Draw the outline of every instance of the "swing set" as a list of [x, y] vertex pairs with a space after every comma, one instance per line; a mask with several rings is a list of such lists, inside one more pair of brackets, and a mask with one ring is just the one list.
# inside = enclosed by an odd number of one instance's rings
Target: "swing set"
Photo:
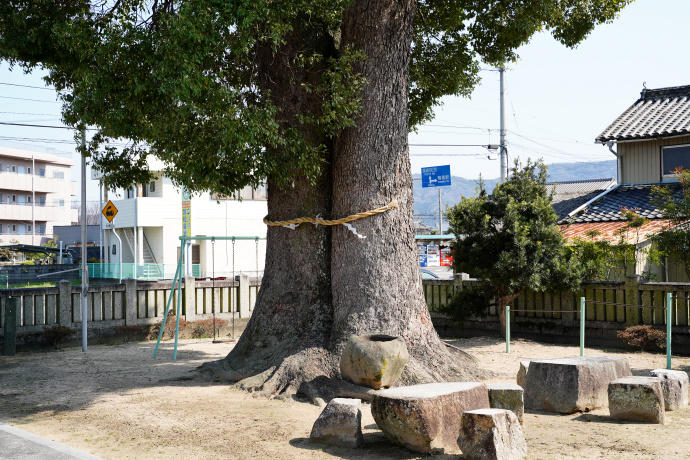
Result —
[[[212, 245], [212, 297], [211, 301], [212, 305], [214, 337], [213, 343], [220, 343], [229, 341], [216, 339], [215, 290], [215, 240], [228, 240], [232, 242], [232, 279], [234, 282], [235, 276], [235, 245], [236, 241], [255, 241], [256, 249], [256, 269], [258, 277], [258, 250], [259, 240], [265, 240], [265, 237], [253, 236], [180, 236], [181, 244], [181, 248], [176, 270], [171, 289], [171, 294], [168, 299], [153, 356], [155, 358], [157, 355], [162, 336], [167, 319], [174, 291], [178, 289], [177, 298], [175, 336], [173, 356], [173, 360], [176, 360], [177, 355], [179, 328], [179, 321], [181, 314], [181, 300], [182, 294], [181, 287], [183, 275], [182, 271], [184, 252], [188, 240], [210, 240]], [[230, 305], [233, 305], [232, 318], [232, 341], [235, 341], [235, 332], [234, 289], [232, 289]]]

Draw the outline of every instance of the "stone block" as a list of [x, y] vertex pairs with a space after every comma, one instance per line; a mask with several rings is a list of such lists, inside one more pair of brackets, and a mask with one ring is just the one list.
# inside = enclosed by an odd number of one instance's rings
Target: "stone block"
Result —
[[409, 354], [403, 338], [380, 334], [359, 336], [352, 336], [345, 345], [340, 361], [340, 369], [342, 378], [356, 384], [376, 389], [387, 388], [393, 385], [401, 375], [409, 359]]
[[512, 411], [517, 417], [522, 425], [524, 412], [524, 391], [522, 387], [516, 384], [506, 383], [508, 384], [487, 384], [490, 406], [493, 409], [503, 409]]
[[517, 386], [518, 385], [524, 388], [526, 378], [529, 367], [530, 360], [525, 360], [524, 361], [520, 361], [520, 367], [516, 377]]
[[660, 369], [650, 371], [650, 377], [656, 377], [660, 379], [664, 398], [665, 411], [670, 411], [682, 409], [688, 405], [688, 389], [689, 381], [688, 374], [683, 371]]
[[462, 416], [462, 426], [458, 441], [463, 453], [463, 458], [481, 460], [513, 460], [523, 458], [527, 452], [526, 442], [519, 422], [516, 415], [509, 410], [501, 409], [478, 409], [464, 412]]
[[474, 409], [489, 408], [488, 390], [485, 384], [470, 382], [445, 382], [424, 384], [381, 390], [372, 396], [371, 407], [372, 414], [378, 426], [392, 442], [418, 452], [427, 453], [449, 453], [459, 451], [458, 440], [463, 412]]
[[599, 408], [605, 408], [608, 404], [607, 390], [610, 382], [617, 379], [631, 375], [629, 363], [626, 358], [600, 357], [578, 357], [540, 360], [532, 360], [529, 365], [529, 371], [525, 380], [524, 395], [525, 408], [529, 410], [542, 410], [567, 414], [582, 411], [587, 411]]
[[608, 387], [609, 410], [611, 418], [622, 420], [629, 420], [663, 424], [665, 423], [664, 397], [660, 379], [655, 377], [627, 377], [612, 381]]
[[332, 445], [351, 448], [363, 446], [364, 441], [361, 428], [361, 401], [358, 399], [340, 398], [333, 398], [326, 406], [315, 422], [310, 435], [310, 441]]

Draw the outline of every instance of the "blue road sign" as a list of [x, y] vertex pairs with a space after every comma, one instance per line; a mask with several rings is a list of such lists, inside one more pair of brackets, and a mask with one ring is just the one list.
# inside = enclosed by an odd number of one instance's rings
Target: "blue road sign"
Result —
[[422, 187], [450, 186], [451, 182], [450, 165], [439, 166], [422, 168]]

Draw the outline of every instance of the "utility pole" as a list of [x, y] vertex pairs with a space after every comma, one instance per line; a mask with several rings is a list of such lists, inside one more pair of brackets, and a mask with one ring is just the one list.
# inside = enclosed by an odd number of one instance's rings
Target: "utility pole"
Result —
[[443, 234], [442, 219], [442, 209], [441, 192], [440, 187], [438, 191], [439, 195], [439, 235], [441, 235]]
[[87, 261], [87, 246], [86, 244], [87, 236], [86, 217], [87, 219], [86, 206], [86, 163], [85, 146], [86, 130], [84, 126], [82, 129], [82, 144], [81, 173], [81, 264], [82, 272], [81, 291], [82, 347], [83, 352], [87, 352], [87, 320], [88, 318], [87, 311], [88, 270]]
[[507, 155], [505, 143], [505, 120], [504, 97], [505, 90], [504, 77], [505, 68], [502, 64], [499, 69], [500, 77], [500, 166], [501, 170], [500, 175], [500, 182], [502, 183], [506, 181], [507, 161]]

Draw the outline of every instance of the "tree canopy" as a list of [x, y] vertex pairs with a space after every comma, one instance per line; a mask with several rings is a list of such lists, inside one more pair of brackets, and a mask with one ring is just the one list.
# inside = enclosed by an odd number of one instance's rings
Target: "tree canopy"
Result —
[[[367, 59], [359, 50], [340, 46], [344, 11], [353, 5], [352, 1], [335, 0], [270, 2], [249, 0], [220, 1], [216, 0], [120, 0], [112, 2], [80, 0], [11, 0], [0, 4], [0, 58], [28, 69], [39, 65], [49, 70], [48, 82], [56, 87], [64, 102], [64, 122], [74, 126], [86, 125], [98, 128], [87, 151], [97, 165], [107, 171], [106, 181], [115, 186], [146, 180], [146, 156], [153, 155], [165, 162], [167, 175], [194, 191], [211, 190], [226, 194], [271, 177], [285, 185], [291, 184], [290, 172], [295, 165], [312, 180], [324, 171], [323, 143], [308, 142], [297, 125], [324, 132], [331, 138], [355, 122], [360, 106], [359, 93], [368, 78], [353, 65]], [[575, 46], [598, 24], [611, 21], [628, 0], [509, 0], [427, 0], [417, 2], [409, 74], [409, 127], [433, 118], [433, 110], [445, 95], [469, 95], [479, 80], [479, 61], [494, 65], [516, 59], [515, 49], [528, 42], [534, 33], [546, 30], [566, 46]], [[296, 73], [319, 62], [324, 70], [304, 87], [319, 96], [322, 105], [317, 111], [288, 116], [276, 105], [273, 96], [259, 86], [262, 70], [257, 57], [262, 45], [277, 51], [296, 33], [319, 35], [321, 44], [292, 48], [289, 62]]]

